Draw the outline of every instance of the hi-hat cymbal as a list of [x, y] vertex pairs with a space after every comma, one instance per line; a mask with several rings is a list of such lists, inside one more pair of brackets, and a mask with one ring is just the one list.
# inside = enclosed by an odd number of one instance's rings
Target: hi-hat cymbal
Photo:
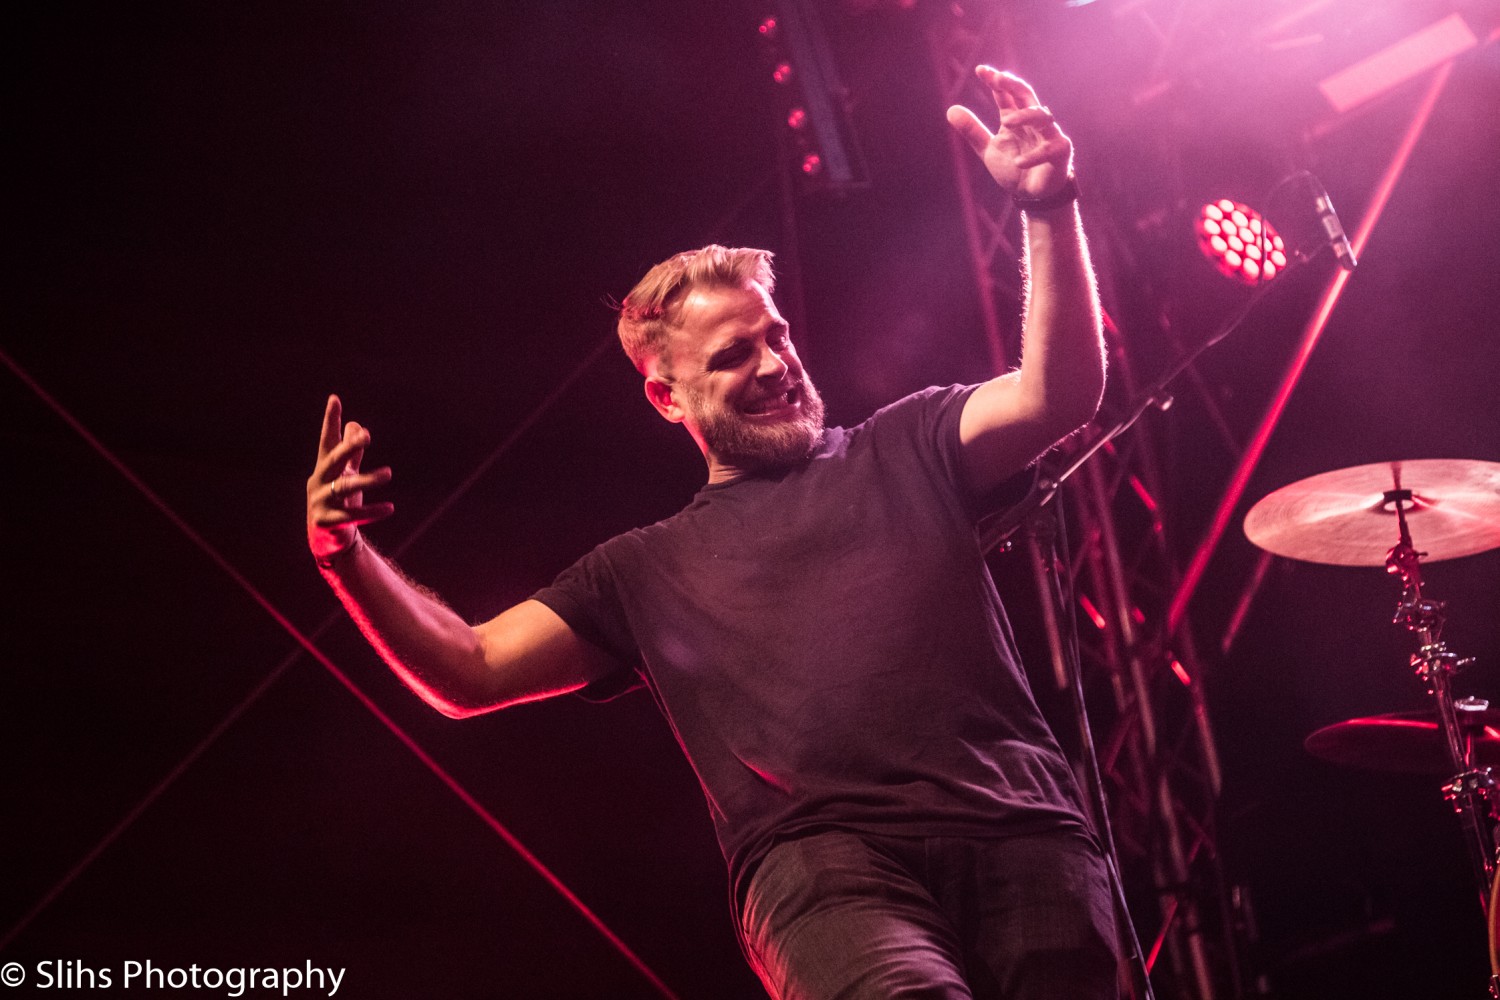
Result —
[[1244, 531], [1254, 544], [1273, 553], [1300, 560], [1344, 566], [1383, 566], [1390, 549], [1400, 541], [1396, 498], [1401, 496], [1414, 546], [1425, 562], [1456, 558], [1500, 547], [1500, 462], [1454, 459], [1429, 459], [1370, 464], [1319, 474], [1278, 489], [1255, 504], [1245, 518]]
[[[1303, 744], [1310, 753], [1334, 763], [1379, 770], [1409, 773], [1448, 774], [1453, 771], [1436, 713], [1431, 710], [1352, 719], [1322, 728], [1307, 737]], [[1471, 742], [1475, 767], [1500, 766], [1500, 711], [1486, 709], [1459, 711], [1460, 726]]]

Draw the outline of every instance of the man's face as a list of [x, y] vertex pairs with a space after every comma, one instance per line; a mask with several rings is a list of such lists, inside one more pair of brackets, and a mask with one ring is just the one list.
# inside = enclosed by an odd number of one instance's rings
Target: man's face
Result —
[[788, 467], [806, 458], [822, 437], [824, 404], [804, 371], [789, 337], [787, 325], [763, 286], [753, 284], [738, 288], [713, 287], [691, 290], [680, 306], [679, 325], [671, 334], [665, 365], [671, 373], [673, 396], [682, 409], [681, 419], [699, 443], [711, 463], [741, 471], [763, 471]]

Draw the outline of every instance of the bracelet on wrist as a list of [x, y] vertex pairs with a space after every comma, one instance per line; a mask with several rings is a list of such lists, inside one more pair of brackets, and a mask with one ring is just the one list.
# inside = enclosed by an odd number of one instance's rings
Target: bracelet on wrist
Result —
[[1029, 198], [1013, 195], [1013, 200], [1017, 208], [1028, 214], [1052, 210], [1064, 207], [1078, 201], [1079, 191], [1075, 176], [1070, 174], [1063, 185], [1058, 191], [1041, 198]]

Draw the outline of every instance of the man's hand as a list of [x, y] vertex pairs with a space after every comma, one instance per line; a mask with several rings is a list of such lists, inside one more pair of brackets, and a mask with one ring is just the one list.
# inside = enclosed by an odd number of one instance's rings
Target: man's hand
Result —
[[365, 489], [389, 483], [392, 475], [389, 466], [366, 473], [359, 471], [363, 456], [370, 442], [369, 431], [353, 421], [341, 428], [341, 403], [337, 396], [329, 396], [325, 412], [315, 467], [307, 483], [307, 529], [309, 546], [315, 558], [326, 560], [351, 547], [357, 538], [359, 526], [383, 519], [393, 513], [394, 505], [388, 502], [363, 505], [363, 493]]
[[947, 120], [970, 144], [994, 179], [1009, 193], [1031, 200], [1048, 197], [1062, 188], [1071, 170], [1072, 143], [1056, 124], [1049, 110], [1042, 106], [1031, 86], [1017, 76], [985, 65], [976, 68], [976, 77], [992, 91], [999, 113], [998, 127], [992, 134], [973, 111], [958, 105], [948, 108]]

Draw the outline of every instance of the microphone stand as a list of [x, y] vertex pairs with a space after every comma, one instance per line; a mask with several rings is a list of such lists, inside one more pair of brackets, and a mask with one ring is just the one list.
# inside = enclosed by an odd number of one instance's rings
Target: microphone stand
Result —
[[[1274, 287], [1266, 282], [1260, 286], [1211, 336], [1178, 359], [1157, 381], [1136, 396], [1122, 416], [1089, 443], [1068, 466], [1054, 476], [1038, 476], [1025, 496], [1015, 504], [991, 518], [983, 520], [979, 527], [982, 546], [987, 551], [1005, 542], [1034, 515], [1053, 500], [1067, 481], [1101, 449], [1127, 431], [1152, 407], [1165, 411], [1172, 405], [1173, 397], [1167, 390], [1168, 386], [1204, 353], [1236, 330]], [[1282, 276], [1292, 273], [1313, 257], [1294, 256], [1281, 272]]]
[[[1107, 799], [1083, 693], [1082, 667], [1078, 649], [1078, 631], [1071, 577], [1063, 581], [1061, 567], [1065, 567], [1066, 527], [1061, 514], [1053, 520], [1059, 530], [1050, 530], [1051, 524], [1039, 527], [1045, 509], [1059, 494], [1064, 483], [1106, 445], [1125, 433], [1151, 408], [1167, 411], [1174, 400], [1167, 387], [1204, 353], [1238, 328], [1274, 287], [1264, 282], [1213, 334], [1173, 363], [1161, 377], [1134, 398], [1121, 417], [1093, 439], [1062, 471], [1052, 476], [1038, 475], [1025, 497], [1012, 506], [979, 524], [978, 529], [982, 552], [1010, 544], [1011, 537], [1023, 527], [1029, 528], [1033, 545], [1039, 548], [1038, 539], [1045, 536], [1051, 547], [1050, 565], [1060, 569], [1050, 574], [1053, 592], [1042, 599], [1055, 602], [1066, 618], [1066, 633], [1050, 636], [1053, 650], [1062, 652], [1067, 682], [1072, 691], [1071, 704], [1080, 737], [1080, 754], [1110, 878], [1123, 938], [1130, 952], [1128, 960], [1144, 1000], [1154, 1000], [1154, 993], [1139, 938], [1127, 906], [1117, 850], [1109, 818]], [[1294, 255], [1280, 274], [1283, 278], [1316, 256], [1316, 250], [1311, 256]], [[1043, 615], [1049, 628], [1060, 632], [1063, 628], [1056, 613]]]
[[[1037, 511], [1051, 502], [1065, 482], [1099, 450], [1133, 426], [1148, 409], [1155, 407], [1163, 411], [1170, 408], [1173, 397], [1165, 389], [1205, 352], [1236, 330], [1274, 287], [1270, 282], [1262, 282], [1251, 296], [1207, 339], [1181, 357], [1154, 383], [1135, 398], [1124, 416], [1087, 446], [1068, 467], [1054, 477], [1038, 477], [1025, 497], [1016, 504], [992, 518], [982, 521], [979, 527], [981, 543], [985, 552], [1003, 543]], [[1332, 206], [1317, 176], [1306, 170], [1298, 170], [1283, 178], [1270, 188], [1261, 204], [1268, 206], [1282, 190], [1295, 181], [1306, 179], [1321, 194], [1318, 209], [1320, 222], [1326, 226], [1324, 214], [1332, 215]], [[1309, 255], [1293, 254], [1279, 274], [1283, 279], [1317, 256], [1323, 248], [1333, 249], [1338, 257], [1340, 266], [1352, 270], [1334, 244], [1330, 230], [1330, 239]], [[1266, 241], [1267, 231], [1262, 227], [1261, 238]]]

